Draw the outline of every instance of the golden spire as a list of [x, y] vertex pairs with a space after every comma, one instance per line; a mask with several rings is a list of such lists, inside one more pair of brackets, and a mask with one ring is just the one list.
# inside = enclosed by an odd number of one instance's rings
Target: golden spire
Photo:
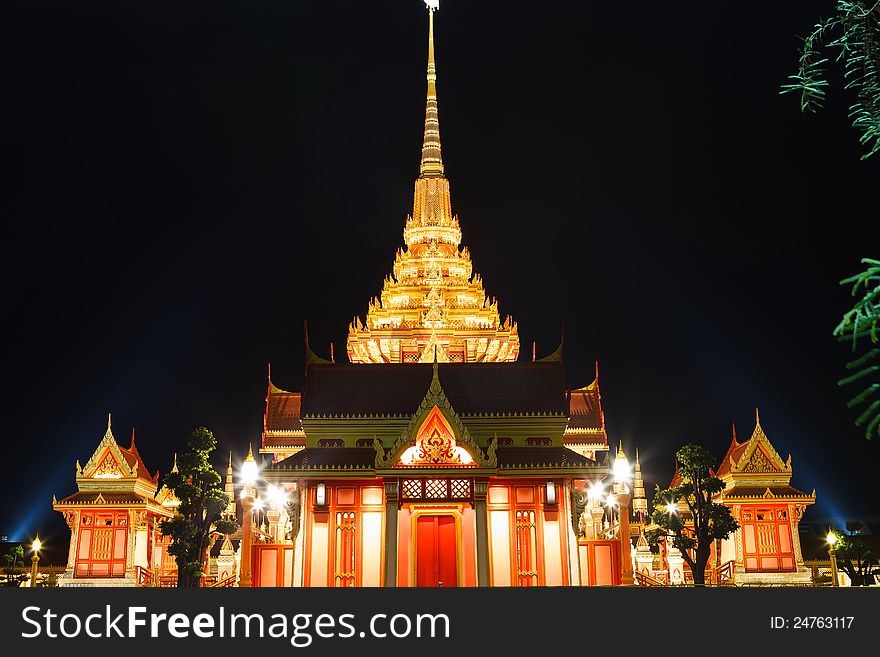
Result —
[[441, 150], [436, 83], [436, 69], [434, 52], [433, 15], [436, 8], [434, 4], [428, 4], [429, 21], [427, 80], [427, 94], [424, 138], [421, 157], [420, 172], [421, 177], [442, 177], [444, 173]]

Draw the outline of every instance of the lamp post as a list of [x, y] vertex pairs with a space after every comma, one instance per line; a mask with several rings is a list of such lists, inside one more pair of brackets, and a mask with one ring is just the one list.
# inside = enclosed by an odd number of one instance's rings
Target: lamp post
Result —
[[32, 543], [33, 556], [32, 554], [32, 564], [30, 584], [31, 588], [36, 588], [38, 570], [39, 554], [42, 544], [38, 536]]
[[633, 569], [631, 551], [631, 542], [629, 534], [629, 507], [631, 496], [627, 483], [631, 478], [630, 465], [620, 444], [613, 466], [615, 485], [615, 492], [618, 509], [619, 532], [621, 544], [621, 586], [630, 586], [634, 584]]
[[830, 530], [825, 540], [829, 543], [829, 553], [832, 572], [833, 586], [839, 586], [839, 579], [835, 549], [838, 537]]
[[251, 577], [251, 553], [253, 518], [253, 511], [255, 492], [255, 484], [259, 469], [253, 456], [250, 444], [249, 451], [241, 467], [241, 478], [243, 485], [241, 500], [243, 511], [242, 524], [241, 557], [239, 581], [239, 587], [247, 588], [252, 586]]

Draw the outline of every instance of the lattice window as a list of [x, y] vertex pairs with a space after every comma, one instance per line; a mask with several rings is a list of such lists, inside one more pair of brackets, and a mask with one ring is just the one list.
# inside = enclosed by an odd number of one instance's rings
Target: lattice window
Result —
[[773, 523], [757, 523], [758, 546], [760, 554], [777, 554], [777, 548], [776, 525]]
[[448, 497], [448, 480], [444, 479], [430, 479], [425, 481], [425, 497], [432, 499], [443, 499]]
[[453, 499], [457, 499], [470, 498], [470, 479], [453, 479], [449, 481], [450, 489], [450, 497]]
[[422, 497], [422, 492], [421, 481], [417, 479], [406, 479], [402, 481], [402, 497], [405, 499], [418, 499]]
[[340, 587], [355, 587], [356, 569], [356, 521], [355, 512], [336, 512], [335, 554], [335, 586]]
[[403, 363], [417, 363], [419, 359], [419, 354], [415, 352], [411, 353], [405, 353], [403, 357]]
[[516, 534], [517, 568], [518, 582], [520, 586], [533, 586], [537, 585], [538, 576], [536, 563], [537, 557], [536, 523], [534, 510], [517, 510], [516, 515]]

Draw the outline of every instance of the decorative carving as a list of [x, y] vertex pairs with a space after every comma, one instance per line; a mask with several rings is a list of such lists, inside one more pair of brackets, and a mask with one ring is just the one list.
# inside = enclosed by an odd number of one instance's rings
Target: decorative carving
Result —
[[585, 521], [583, 516], [588, 500], [588, 496], [582, 491], [577, 490], [576, 487], [572, 486], [570, 495], [571, 503], [571, 521], [573, 530], [578, 537], [585, 536]]
[[777, 470], [761, 449], [756, 449], [749, 461], [742, 470], [744, 472], [773, 472]]
[[119, 465], [109, 452], [107, 454], [95, 470], [92, 475], [95, 478], [121, 478], [123, 475], [119, 467]]

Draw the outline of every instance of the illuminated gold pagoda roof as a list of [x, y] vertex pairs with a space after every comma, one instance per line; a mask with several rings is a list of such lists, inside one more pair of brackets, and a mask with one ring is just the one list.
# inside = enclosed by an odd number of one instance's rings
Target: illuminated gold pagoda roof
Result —
[[407, 218], [403, 234], [405, 247], [397, 251], [391, 276], [386, 276], [380, 296], [370, 301], [365, 322], [356, 316], [350, 326], [347, 343], [349, 359], [353, 363], [462, 362], [500, 362], [517, 360], [519, 352], [519, 340], [516, 323], [508, 317], [502, 322], [496, 300], [486, 296], [480, 276], [473, 273], [468, 247], [461, 248], [461, 231], [458, 218], [452, 211], [449, 182], [444, 175], [439, 129], [433, 30], [433, 9], [429, 7], [427, 90], [425, 125], [419, 177], [415, 181], [413, 211]]

